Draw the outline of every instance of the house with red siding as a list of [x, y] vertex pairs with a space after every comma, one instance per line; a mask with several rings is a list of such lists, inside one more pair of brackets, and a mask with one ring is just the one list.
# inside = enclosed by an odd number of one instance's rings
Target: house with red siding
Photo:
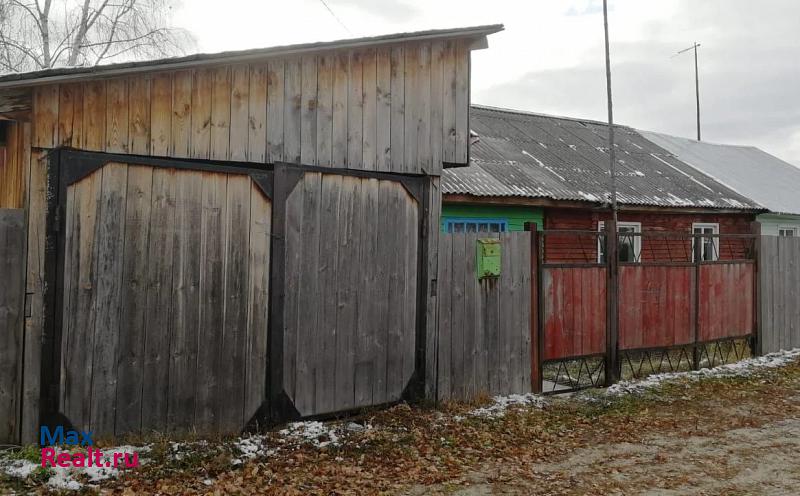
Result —
[[[446, 169], [442, 177], [443, 202], [441, 227], [444, 232], [520, 230], [525, 221], [537, 224], [539, 229], [558, 230], [602, 231], [610, 216], [610, 183], [607, 123], [474, 105], [470, 114], [472, 142], [469, 166]], [[755, 216], [764, 211], [760, 205], [680, 160], [630, 127], [615, 125], [617, 170], [618, 225], [621, 262], [636, 262], [693, 259], [691, 234], [707, 234], [698, 248], [701, 259], [708, 260], [739, 258], [748, 247], [734, 239], [714, 237], [718, 234], [750, 234]], [[550, 262], [585, 262], [603, 259], [604, 246], [599, 236], [560, 236], [552, 233], [546, 237], [544, 257]]]

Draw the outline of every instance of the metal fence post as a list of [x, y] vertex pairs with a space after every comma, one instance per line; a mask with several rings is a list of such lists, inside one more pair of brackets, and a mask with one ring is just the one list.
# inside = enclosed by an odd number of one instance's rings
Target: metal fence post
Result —
[[753, 325], [751, 345], [752, 354], [760, 357], [763, 353], [763, 343], [761, 331], [762, 313], [761, 298], [760, 253], [762, 239], [761, 232], [761, 224], [757, 221], [752, 222], [753, 244], [753, 248], [752, 252], [753, 260]]
[[619, 381], [620, 377], [620, 363], [618, 357], [619, 289], [618, 267], [619, 263], [617, 228], [614, 218], [605, 224], [606, 264], [608, 273], [607, 282], [607, 315], [606, 338], [605, 377], [605, 385], [609, 386]]
[[692, 233], [692, 250], [695, 273], [693, 289], [694, 293], [693, 297], [694, 303], [694, 307], [693, 312], [694, 316], [693, 337], [693, 344], [692, 348], [693, 352], [693, 370], [698, 370], [700, 367], [700, 351], [698, 345], [700, 321], [700, 306], [701, 302], [700, 293], [701, 261], [701, 251], [700, 247], [702, 242], [702, 238], [699, 234]]
[[530, 269], [531, 273], [530, 312], [531, 354], [531, 389], [533, 393], [541, 393], [543, 388], [542, 382], [543, 378], [542, 350], [543, 346], [543, 328], [541, 318], [541, 271], [539, 266], [540, 256], [538, 227], [537, 223], [525, 222], [525, 230], [530, 232]]

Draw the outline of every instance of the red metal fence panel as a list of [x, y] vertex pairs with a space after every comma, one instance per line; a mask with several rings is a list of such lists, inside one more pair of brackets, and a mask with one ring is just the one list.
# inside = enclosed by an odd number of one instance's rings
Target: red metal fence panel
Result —
[[723, 338], [744, 336], [753, 333], [754, 290], [753, 280], [754, 274], [754, 264], [750, 262], [724, 264], [705, 264], [700, 267], [700, 278], [698, 286], [700, 303], [698, 341], [710, 341]]
[[543, 344], [544, 348], [543, 359], [548, 360], [600, 354], [605, 353], [606, 312], [607, 308], [606, 293], [607, 272], [605, 267], [583, 267], [553, 268], [542, 268], [543, 313]]
[[658, 266], [624, 265], [620, 267], [619, 328], [619, 349], [645, 349], [690, 344], [693, 339], [694, 317], [694, 266]]

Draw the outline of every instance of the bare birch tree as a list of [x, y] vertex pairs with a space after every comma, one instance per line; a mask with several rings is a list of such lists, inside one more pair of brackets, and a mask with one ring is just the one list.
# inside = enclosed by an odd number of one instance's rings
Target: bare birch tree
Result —
[[111, 61], [137, 60], [182, 54], [194, 41], [186, 31], [170, 27], [169, 22], [177, 0], [0, 0], [0, 72], [19, 72], [69, 66], [90, 66]]

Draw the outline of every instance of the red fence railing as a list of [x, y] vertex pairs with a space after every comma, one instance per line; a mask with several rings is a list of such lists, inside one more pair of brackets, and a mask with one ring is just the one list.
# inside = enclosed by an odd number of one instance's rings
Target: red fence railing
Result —
[[538, 233], [533, 243], [538, 271], [538, 297], [535, 341], [540, 353], [534, 360], [534, 377], [538, 376], [545, 390], [555, 392], [578, 389], [613, 382], [620, 378], [640, 377], [649, 373], [699, 368], [742, 357], [753, 349], [752, 342], [757, 331], [756, 308], [756, 234], [675, 233], [671, 232], [617, 233], [619, 264], [612, 263], [606, 254], [616, 248], [606, 242], [608, 234], [602, 231], [544, 230]]

